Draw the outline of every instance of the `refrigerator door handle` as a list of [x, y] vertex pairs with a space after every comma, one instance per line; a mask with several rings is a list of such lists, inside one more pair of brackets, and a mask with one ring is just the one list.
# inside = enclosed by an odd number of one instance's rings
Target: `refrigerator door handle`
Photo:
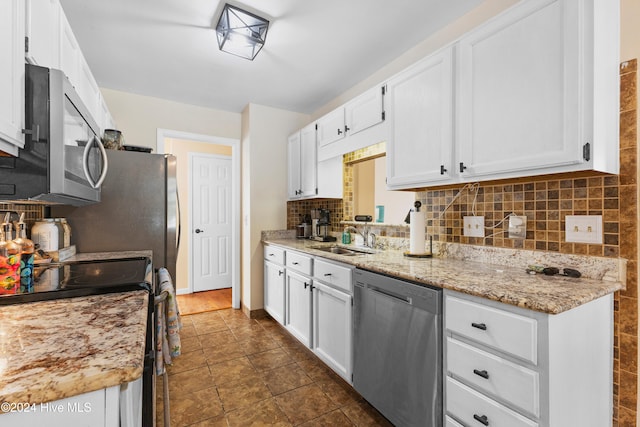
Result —
[[176, 198], [177, 212], [178, 216], [177, 221], [177, 232], [176, 251], [176, 256], [179, 251], [181, 239], [181, 211], [179, 195], [179, 194], [176, 188], [175, 194]]

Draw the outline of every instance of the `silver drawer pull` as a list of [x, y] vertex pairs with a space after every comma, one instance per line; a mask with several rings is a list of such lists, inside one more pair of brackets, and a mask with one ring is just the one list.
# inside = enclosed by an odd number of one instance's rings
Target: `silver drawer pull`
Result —
[[485, 331], [487, 330], [487, 327], [485, 323], [477, 323], [473, 322], [475, 323], [471, 323], [471, 326], [478, 329]]
[[330, 273], [325, 273], [324, 276], [327, 277], [328, 276], [332, 276], [332, 274]]
[[293, 265], [299, 265], [299, 263], [297, 262], [292, 262]]
[[489, 422], [487, 416], [485, 415], [480, 416], [476, 414], [473, 415], [474, 419], [479, 422], [485, 426], [489, 426]]
[[489, 375], [487, 371], [485, 370], [481, 370], [475, 369], [473, 370], [474, 374], [475, 374], [485, 379], [489, 379]]

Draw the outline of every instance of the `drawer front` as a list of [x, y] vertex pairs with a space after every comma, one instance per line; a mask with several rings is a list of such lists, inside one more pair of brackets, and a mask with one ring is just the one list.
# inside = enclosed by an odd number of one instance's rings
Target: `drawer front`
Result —
[[537, 417], [540, 413], [539, 406], [539, 374], [536, 372], [451, 338], [447, 338], [447, 370], [452, 376], [462, 379], [468, 384], [475, 386], [481, 391], [490, 393]]
[[296, 252], [287, 251], [286, 256], [286, 267], [299, 272], [303, 274], [311, 275], [312, 271], [312, 258], [301, 254]]
[[279, 247], [268, 245], [264, 247], [264, 259], [275, 263], [283, 265], [285, 260], [285, 250]]
[[353, 268], [342, 266], [324, 261], [316, 258], [314, 265], [314, 278], [352, 294]]
[[494, 348], [535, 364], [537, 364], [537, 320], [498, 309], [450, 296], [447, 296], [445, 301], [446, 307], [445, 323], [448, 330], [454, 333], [467, 337], [487, 346]]
[[456, 421], [455, 420], [448, 416], [446, 416], [445, 419], [445, 427], [464, 427]]
[[446, 391], [446, 408], [447, 412], [461, 421], [464, 425], [481, 427], [485, 426], [496, 427], [538, 427], [537, 423], [519, 414], [472, 389], [447, 376]]

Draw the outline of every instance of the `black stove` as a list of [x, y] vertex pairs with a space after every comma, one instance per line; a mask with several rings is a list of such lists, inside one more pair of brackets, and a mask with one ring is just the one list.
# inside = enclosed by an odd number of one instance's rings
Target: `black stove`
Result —
[[154, 295], [153, 282], [153, 271], [150, 259], [145, 257], [137, 258], [115, 259], [97, 261], [88, 261], [42, 264], [35, 266], [33, 286], [29, 288], [22, 287], [17, 294], [0, 295], [0, 305], [5, 305], [90, 295], [138, 290], [146, 290]]

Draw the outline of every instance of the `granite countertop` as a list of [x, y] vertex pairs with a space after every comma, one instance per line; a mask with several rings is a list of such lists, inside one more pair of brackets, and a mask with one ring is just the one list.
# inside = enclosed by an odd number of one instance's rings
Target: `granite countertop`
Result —
[[[596, 278], [535, 275], [526, 273], [524, 268], [512, 267], [516, 263], [495, 264], [468, 260], [436, 257], [430, 258], [406, 258], [400, 250], [385, 250], [370, 254], [351, 256], [338, 255], [314, 249], [314, 247], [332, 244], [300, 239], [264, 239], [264, 242], [307, 253], [314, 256], [330, 259], [372, 271], [477, 296], [528, 309], [551, 314], [557, 314], [571, 309], [621, 289], [625, 288], [624, 280], [618, 277], [614, 278], [600, 277]], [[576, 268], [576, 265], [554, 264], [554, 266]], [[583, 265], [582, 273], [590, 272], [589, 265]]]
[[107, 294], [3, 306], [0, 312], [0, 402], [37, 404], [52, 401], [132, 381], [140, 377], [143, 371], [148, 292], [142, 291]]

